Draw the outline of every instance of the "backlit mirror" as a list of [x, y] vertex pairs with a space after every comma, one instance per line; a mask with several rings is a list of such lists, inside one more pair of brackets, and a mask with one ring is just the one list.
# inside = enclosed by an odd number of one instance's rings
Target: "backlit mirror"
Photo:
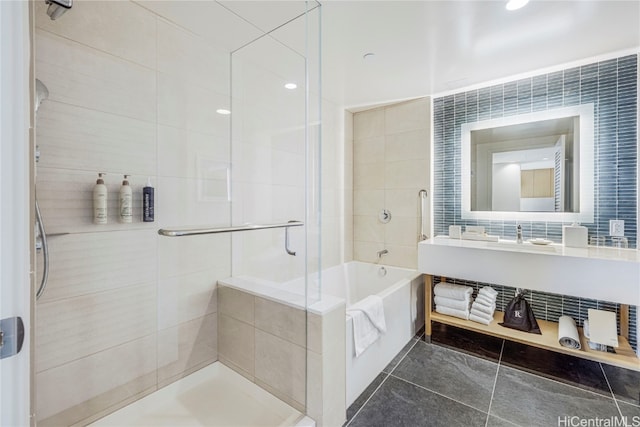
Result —
[[499, 219], [592, 222], [593, 215], [593, 103], [533, 113], [463, 124], [461, 129], [462, 145], [462, 217], [469, 219]]

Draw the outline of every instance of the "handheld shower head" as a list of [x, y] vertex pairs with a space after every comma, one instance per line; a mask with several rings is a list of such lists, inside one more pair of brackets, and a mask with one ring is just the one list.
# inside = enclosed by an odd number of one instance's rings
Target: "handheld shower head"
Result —
[[37, 113], [38, 110], [42, 101], [43, 101], [49, 97], [49, 92], [46, 86], [38, 79], [36, 79], [36, 93], [35, 112]]
[[50, 20], [55, 20], [62, 15], [69, 9], [73, 6], [73, 0], [46, 0], [45, 2], [49, 5], [47, 11], [47, 15], [52, 19]]

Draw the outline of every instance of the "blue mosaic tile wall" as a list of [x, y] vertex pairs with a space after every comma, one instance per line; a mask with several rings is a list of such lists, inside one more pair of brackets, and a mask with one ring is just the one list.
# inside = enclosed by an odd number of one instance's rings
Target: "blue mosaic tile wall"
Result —
[[[594, 157], [595, 161], [594, 222], [586, 225], [590, 235], [608, 235], [610, 218], [625, 220], [625, 235], [629, 241], [629, 247], [635, 248], [637, 244], [637, 77], [638, 59], [636, 54], [619, 58], [447, 96], [434, 99], [434, 186], [433, 199], [435, 235], [447, 235], [449, 225], [484, 225], [488, 233], [515, 240], [516, 221], [461, 220], [461, 124], [579, 104], [594, 103]], [[521, 222], [524, 239], [544, 237], [559, 243], [562, 239], [562, 222]]]
[[[637, 161], [638, 139], [637, 129], [638, 55], [630, 55], [614, 59], [434, 99], [433, 113], [434, 124], [434, 189], [433, 193], [434, 235], [447, 235], [449, 225], [484, 225], [488, 233], [507, 239], [515, 239], [517, 221], [462, 220], [461, 215], [461, 124], [579, 104], [594, 103], [594, 198], [594, 223], [586, 224], [590, 235], [608, 235], [610, 219], [624, 219], [625, 233], [631, 248], [637, 248]], [[528, 297], [538, 318], [553, 321], [563, 314], [571, 315], [581, 326], [588, 308], [598, 308], [619, 312], [618, 305], [605, 302], [546, 293], [532, 292]], [[525, 239], [542, 237], [561, 243], [563, 222], [532, 222], [520, 221]], [[630, 342], [637, 351], [637, 307], [630, 307]], [[493, 286], [502, 293], [498, 310], [502, 310], [513, 294], [513, 288]]]
[[[584, 320], [588, 319], [588, 308], [615, 312], [618, 323], [618, 334], [620, 334], [620, 308], [618, 304], [609, 302], [561, 295], [535, 291], [529, 291], [525, 294], [525, 298], [533, 309], [536, 319], [557, 322], [560, 316], [565, 315], [572, 317], [578, 327], [582, 327]], [[515, 296], [516, 288], [473, 281], [450, 278], [446, 278], [446, 282], [472, 287], [474, 291], [473, 295], [474, 299], [482, 287], [490, 286], [499, 292], [496, 301], [496, 310], [504, 312], [509, 301]], [[637, 351], [637, 307], [631, 306], [629, 310], [629, 342], [633, 349]], [[434, 276], [434, 285], [441, 282], [441, 277]], [[436, 309], [433, 303], [432, 310]]]

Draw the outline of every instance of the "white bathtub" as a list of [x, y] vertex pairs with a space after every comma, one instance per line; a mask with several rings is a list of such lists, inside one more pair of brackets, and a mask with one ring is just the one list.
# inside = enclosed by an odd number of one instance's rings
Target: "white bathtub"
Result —
[[[309, 311], [321, 315], [344, 301], [348, 307], [369, 295], [376, 294], [382, 297], [387, 328], [387, 332], [358, 357], [354, 357], [353, 332], [353, 324], [350, 316], [346, 315], [346, 408], [352, 403], [424, 324], [424, 310], [423, 283], [420, 273], [414, 270], [353, 261], [321, 271], [322, 295], [321, 300], [308, 307]], [[303, 278], [281, 283], [276, 283], [254, 278], [241, 276], [225, 279], [219, 283], [262, 297], [299, 308], [304, 308], [305, 302]], [[313, 290], [316, 284], [312, 283], [306, 299], [313, 302], [317, 300]], [[383, 266], [385, 274], [381, 274]]]
[[[353, 261], [323, 271], [322, 280], [323, 294], [344, 298], [348, 307], [369, 295], [376, 294], [383, 299], [384, 311], [387, 331], [358, 357], [355, 357], [353, 338], [353, 323], [351, 317], [346, 315], [346, 405], [348, 408], [355, 400], [424, 324], [424, 312], [423, 283], [420, 273], [414, 270]], [[385, 274], [381, 271], [383, 266]]]

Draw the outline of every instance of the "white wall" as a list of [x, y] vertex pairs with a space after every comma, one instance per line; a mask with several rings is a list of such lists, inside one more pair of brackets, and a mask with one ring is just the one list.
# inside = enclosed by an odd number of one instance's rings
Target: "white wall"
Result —
[[521, 185], [520, 168], [519, 164], [502, 163], [493, 165], [492, 182], [492, 211], [499, 211], [516, 212], [520, 210], [520, 189]]

